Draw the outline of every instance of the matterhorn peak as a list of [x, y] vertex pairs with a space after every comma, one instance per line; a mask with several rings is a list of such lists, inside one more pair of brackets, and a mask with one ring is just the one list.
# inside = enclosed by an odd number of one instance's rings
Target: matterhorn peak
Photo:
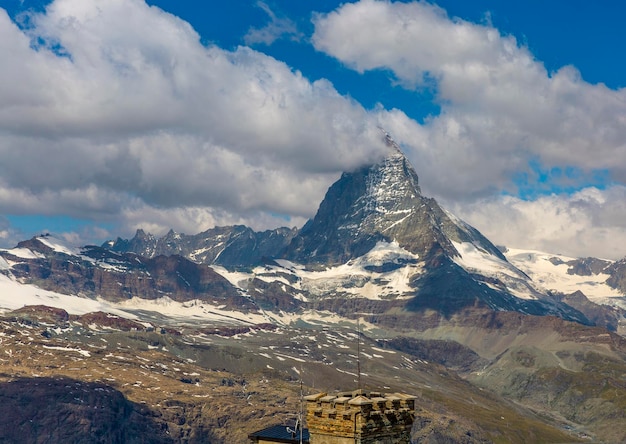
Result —
[[404, 155], [400, 147], [395, 141], [390, 134], [383, 127], [379, 126], [378, 128], [381, 133], [382, 133], [384, 142], [386, 146], [392, 149], [395, 154], [397, 154]]
[[384, 143], [391, 151], [378, 162], [363, 167], [355, 171], [343, 173], [340, 179], [330, 187], [314, 218], [309, 221], [292, 241], [285, 253], [286, 257], [302, 263], [342, 263], [365, 254], [375, 247], [378, 242], [397, 242], [400, 247], [424, 259], [443, 252], [450, 256], [458, 255], [446, 232], [451, 231], [455, 240], [464, 235], [434, 200], [421, 196], [417, 173], [390, 134], [381, 128]]

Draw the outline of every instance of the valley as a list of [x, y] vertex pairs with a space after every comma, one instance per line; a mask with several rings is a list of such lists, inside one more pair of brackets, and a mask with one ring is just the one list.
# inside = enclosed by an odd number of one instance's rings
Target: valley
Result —
[[[52, 410], [37, 410], [36, 417], [45, 423], [53, 420], [62, 408], [72, 412], [60, 425], [66, 436], [78, 436], [114, 426], [96, 418], [78, 420], [81, 408], [120, 410], [96, 396], [104, 391], [119, 393], [130, 405], [122, 419], [111, 419], [128, 425], [126, 438], [131, 442], [133, 434], [142, 427], [156, 434], [152, 442], [245, 442], [246, 435], [271, 423], [292, 421], [297, 412], [299, 383], [301, 377], [307, 392], [340, 390], [356, 386], [356, 331], [343, 328], [288, 328], [265, 325], [249, 328], [179, 329], [143, 328], [108, 318], [104, 315], [82, 319], [38, 307], [9, 313], [1, 320], [3, 355], [0, 359], [2, 384], [28, 384], [16, 395], [3, 390], [3, 418], [14, 420], [16, 405], [23, 406], [34, 386], [54, 387], [59, 384], [79, 390], [72, 399], [65, 399]], [[363, 385], [367, 388], [409, 392], [417, 396], [418, 411], [414, 437], [445, 436], [453, 440], [470, 435], [465, 442], [527, 442], [530, 438], [546, 442], [572, 442], [588, 435], [609, 442], [624, 438], [610, 422], [623, 420], [623, 407], [601, 393], [578, 395], [590, 403], [604, 402], [604, 414], [582, 422], [575, 412], [562, 411], [541, 399], [526, 400], [529, 391], [517, 393], [517, 399], [507, 400], [506, 391], [519, 387], [497, 376], [516, 368], [524, 369], [528, 378], [541, 379], [541, 372], [554, 370], [554, 362], [540, 361], [536, 355], [520, 352], [525, 346], [509, 347], [505, 356], [490, 361], [453, 341], [440, 342], [414, 338], [404, 342], [375, 340], [363, 334], [360, 346]], [[594, 358], [600, 372], [610, 364], [614, 373], [623, 367], [624, 345], [614, 348], [608, 345]], [[590, 362], [591, 353], [576, 357], [576, 346], [552, 338], [552, 347], [560, 357], [569, 349], [572, 358], [569, 372], [583, 370]], [[3, 427], [4, 439], [11, 440], [11, 433], [36, 433], [18, 420], [14, 427]], [[617, 375], [604, 374], [616, 396], [622, 397], [626, 389]], [[543, 396], [567, 396], [544, 380]], [[468, 367], [453, 361], [462, 353], [475, 359]]]

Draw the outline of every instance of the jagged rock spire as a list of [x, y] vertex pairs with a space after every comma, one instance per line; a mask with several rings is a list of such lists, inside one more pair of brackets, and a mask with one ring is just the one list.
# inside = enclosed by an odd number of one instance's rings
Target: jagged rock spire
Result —
[[458, 254], [449, 239], [460, 241], [475, 238], [487, 249], [497, 255], [502, 256], [490, 242], [469, 226], [455, 222], [441, 209], [435, 200], [422, 196], [416, 172], [398, 145], [387, 132], [381, 129], [384, 144], [391, 149], [384, 158], [375, 164], [363, 167], [353, 172], [343, 173], [340, 179], [330, 187], [314, 218], [309, 221], [292, 241], [285, 254], [286, 258], [305, 263], [342, 263], [366, 253], [380, 241], [398, 242], [401, 247], [427, 260], [442, 254], [453, 256]]

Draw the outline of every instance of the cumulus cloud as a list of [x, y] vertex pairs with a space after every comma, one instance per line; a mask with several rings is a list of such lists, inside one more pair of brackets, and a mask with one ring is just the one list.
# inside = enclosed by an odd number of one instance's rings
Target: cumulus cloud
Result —
[[14, 240], [15, 232], [12, 228], [10, 222], [4, 217], [0, 216], [0, 242], [6, 242]]
[[626, 218], [626, 186], [615, 186], [604, 191], [596, 188], [586, 188], [571, 195], [555, 195], [543, 196], [533, 201], [528, 201], [510, 196], [499, 196], [487, 198], [469, 204], [465, 203], [450, 204], [449, 209], [454, 213], [460, 215], [475, 226], [480, 226], [483, 233], [496, 243], [514, 248], [532, 249], [581, 257], [591, 256], [612, 259], [624, 257], [624, 245], [623, 241], [626, 237], [626, 227], [623, 222]]
[[[388, 69], [405, 88], [418, 88], [430, 84], [436, 86], [437, 99], [443, 108], [441, 114], [427, 121], [427, 137], [416, 137], [421, 143], [412, 142], [410, 133], [405, 142], [414, 147], [416, 160], [434, 165], [439, 177], [429, 177], [429, 181], [438, 194], [453, 198], [462, 189], [489, 194], [493, 186], [504, 188], [510, 185], [512, 173], [527, 170], [530, 159], [538, 159], [545, 167], [569, 165], [586, 170], [609, 169], [612, 179], [626, 180], [626, 90], [612, 90], [601, 84], [593, 85], [586, 83], [574, 67], [567, 66], [552, 74], [511, 36], [502, 35], [496, 28], [449, 18], [442, 8], [423, 2], [397, 3], [373, 0], [363, 0], [357, 3], [344, 5], [336, 11], [316, 18], [313, 41], [317, 49], [326, 52], [359, 71]], [[447, 169], [455, 171], [454, 178], [439, 175]]]
[[[423, 190], [459, 210], [487, 232], [491, 231], [504, 242], [521, 244], [524, 237], [540, 248], [574, 245], [569, 251], [600, 250], [595, 242], [610, 247], [609, 236], [624, 241], [624, 219], [610, 218], [605, 208], [620, 207], [619, 192], [596, 190], [606, 201], [583, 207], [579, 196], [558, 195], [540, 198], [534, 201], [497, 197], [504, 193], [517, 196], [520, 176], [526, 186], [537, 186], [546, 190], [567, 188], [582, 189], [588, 186], [590, 177], [602, 177], [603, 186], [626, 183], [626, 89], [613, 90], [602, 84], [589, 85], [572, 65], [552, 73], [512, 36], [504, 35], [490, 25], [477, 24], [449, 17], [443, 9], [425, 2], [406, 3], [372, 0], [346, 4], [331, 13], [316, 16], [313, 42], [316, 48], [336, 58], [358, 72], [383, 69], [389, 71], [393, 81], [408, 89], [430, 88], [435, 91], [442, 113], [430, 117], [421, 125], [407, 117], [401, 110], [379, 110], [379, 120], [402, 145], [418, 170]], [[566, 174], [540, 175], [538, 170], [577, 170], [577, 178]], [[625, 252], [611, 246], [611, 255], [623, 256]], [[489, 209], [490, 215], [473, 208], [482, 206]], [[500, 220], [515, 224], [497, 228]], [[569, 227], [564, 233], [560, 226]]]
[[0, 210], [5, 214], [63, 214], [90, 220], [123, 220], [129, 227], [152, 220], [155, 226], [196, 231], [214, 222], [235, 221], [262, 228], [271, 221], [290, 225], [312, 215], [331, 181], [342, 171], [375, 159], [384, 150], [374, 117], [354, 101], [340, 95], [327, 80], [311, 82], [285, 64], [244, 46], [229, 52], [215, 46], [203, 46], [197, 33], [186, 22], [140, 0], [54, 0], [43, 13], [33, 13], [18, 25], [0, 8], [0, 59], [8, 61], [0, 72]]

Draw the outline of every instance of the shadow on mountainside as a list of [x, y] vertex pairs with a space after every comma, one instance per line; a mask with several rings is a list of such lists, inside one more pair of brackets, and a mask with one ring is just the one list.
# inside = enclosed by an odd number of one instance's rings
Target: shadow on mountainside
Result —
[[425, 310], [435, 310], [447, 319], [458, 313], [470, 308], [517, 312], [538, 316], [549, 314], [555, 315], [567, 320], [589, 326], [594, 325], [581, 312], [570, 306], [557, 300], [545, 301], [518, 298], [507, 292], [496, 290], [492, 287], [505, 287], [496, 279], [489, 279], [476, 275], [470, 274], [449, 259], [445, 258], [435, 265], [428, 268], [428, 272], [412, 283], [416, 290], [416, 295], [406, 305], [406, 309], [411, 312], [419, 312]]
[[0, 383], [0, 443], [112, 443], [158, 443], [176, 443], [167, 433], [167, 423], [155, 421], [156, 414], [147, 408], [126, 399], [122, 393], [105, 384], [85, 382], [66, 378], [21, 378], [11, 382]]

